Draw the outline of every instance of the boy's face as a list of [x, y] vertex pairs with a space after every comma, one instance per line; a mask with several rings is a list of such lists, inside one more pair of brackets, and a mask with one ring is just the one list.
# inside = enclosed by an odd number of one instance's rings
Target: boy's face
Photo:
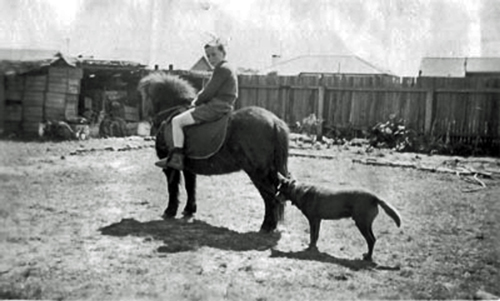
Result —
[[212, 66], [215, 66], [223, 60], [224, 60], [225, 55], [224, 54], [217, 46], [211, 46], [206, 48], [205, 49], [205, 53], [208, 60]]

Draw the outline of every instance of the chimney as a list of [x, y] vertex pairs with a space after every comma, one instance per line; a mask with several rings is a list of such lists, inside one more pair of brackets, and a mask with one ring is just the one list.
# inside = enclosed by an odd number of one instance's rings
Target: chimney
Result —
[[279, 63], [281, 59], [281, 55], [273, 54], [272, 57], [271, 65], [273, 66]]

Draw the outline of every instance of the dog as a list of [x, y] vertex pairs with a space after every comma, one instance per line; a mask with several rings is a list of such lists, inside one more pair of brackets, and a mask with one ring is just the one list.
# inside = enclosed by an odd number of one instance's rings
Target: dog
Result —
[[372, 224], [378, 213], [379, 204], [384, 210], [394, 221], [399, 228], [401, 224], [401, 219], [400, 215], [396, 209], [373, 194], [362, 190], [343, 190], [337, 191], [325, 188], [310, 185], [300, 184], [293, 180], [287, 179], [282, 175], [278, 175], [279, 181], [276, 197], [280, 201], [290, 200], [307, 218], [310, 226], [310, 242], [308, 250], [317, 251], [317, 242], [319, 234], [321, 220], [325, 219], [330, 220], [334, 220], [352, 217], [356, 225], [368, 244], [368, 252], [363, 255], [363, 260], [372, 261], [373, 250], [376, 239], [372, 230]]

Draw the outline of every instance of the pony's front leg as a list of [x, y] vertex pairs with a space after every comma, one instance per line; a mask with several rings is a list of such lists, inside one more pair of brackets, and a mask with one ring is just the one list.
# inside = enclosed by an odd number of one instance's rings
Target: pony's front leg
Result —
[[182, 214], [185, 218], [193, 217], [197, 210], [196, 199], [196, 174], [193, 173], [185, 170], [183, 172], [185, 181], [185, 185], [187, 196], [187, 202]]
[[167, 208], [166, 208], [162, 217], [165, 219], [167, 219], [175, 217], [177, 213], [179, 201], [178, 200], [179, 187], [180, 177], [180, 171], [171, 168], [163, 169], [166, 178], [168, 191], [167, 189], [169, 199]]

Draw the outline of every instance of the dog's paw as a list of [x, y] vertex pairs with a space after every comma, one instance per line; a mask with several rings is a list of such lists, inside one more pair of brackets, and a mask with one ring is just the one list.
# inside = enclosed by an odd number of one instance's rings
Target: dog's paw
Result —
[[372, 256], [370, 254], [366, 253], [364, 253], [363, 256], [363, 260], [366, 261], [373, 262]]
[[309, 246], [306, 250], [307, 252], [311, 252], [318, 253], [319, 251], [317, 247], [318, 246]]

